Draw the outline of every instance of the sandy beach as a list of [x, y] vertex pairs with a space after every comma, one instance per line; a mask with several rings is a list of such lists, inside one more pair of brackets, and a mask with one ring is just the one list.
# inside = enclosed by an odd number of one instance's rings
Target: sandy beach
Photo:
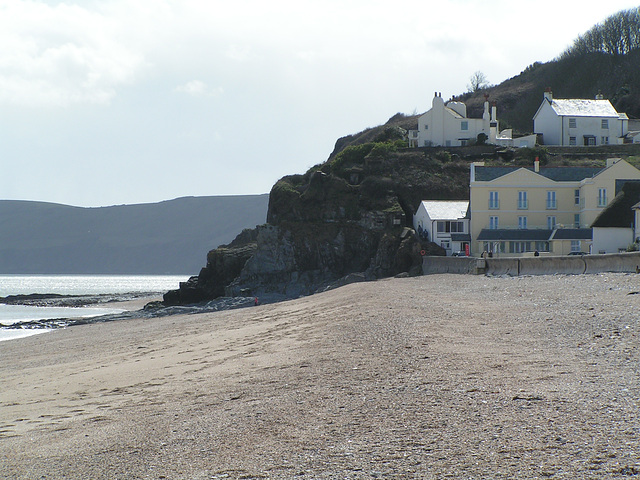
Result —
[[0, 477], [15, 479], [356, 479], [386, 478], [457, 479], [567, 479], [636, 478], [640, 472], [640, 274], [602, 274], [577, 276], [501, 277], [437, 275], [354, 284], [298, 300], [229, 311], [77, 326], [0, 344]]

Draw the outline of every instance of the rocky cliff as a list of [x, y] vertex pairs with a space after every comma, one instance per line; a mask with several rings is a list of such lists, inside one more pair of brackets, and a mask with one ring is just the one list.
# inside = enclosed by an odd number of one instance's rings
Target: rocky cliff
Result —
[[[331, 286], [353, 281], [386, 277], [402, 273], [414, 274], [420, 271], [422, 249], [437, 254], [442, 252], [436, 245], [421, 244], [411, 228], [412, 215], [422, 199], [455, 199], [468, 198], [468, 161], [453, 157], [446, 151], [404, 151], [404, 144], [387, 138], [386, 141], [361, 143], [352, 141], [323, 164], [314, 167], [304, 174], [287, 176], [279, 180], [271, 190], [266, 224], [244, 232], [229, 245], [223, 245], [209, 252], [206, 265], [199, 274], [181, 285], [180, 289], [165, 294], [164, 304], [194, 303], [222, 296], [250, 295], [276, 299], [306, 295]], [[381, 128], [381, 135], [389, 136], [389, 132]]]

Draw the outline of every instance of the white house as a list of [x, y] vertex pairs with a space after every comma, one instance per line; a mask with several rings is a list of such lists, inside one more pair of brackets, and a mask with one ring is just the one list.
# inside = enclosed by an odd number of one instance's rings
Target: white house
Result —
[[544, 94], [544, 98], [533, 119], [536, 134], [542, 135], [543, 145], [574, 146], [588, 146], [612, 144], [622, 144], [628, 132], [628, 116], [624, 113], [618, 113], [608, 100], [603, 99], [600, 94], [594, 100], [582, 99], [554, 99], [551, 90], [547, 89]]
[[436, 92], [432, 102], [432, 108], [418, 118], [418, 130], [409, 130], [408, 135], [410, 145], [416, 147], [441, 146], [450, 147], [470, 145], [477, 141], [478, 135], [482, 133], [486, 135], [487, 143], [505, 146], [526, 147], [535, 147], [536, 135], [513, 139], [511, 128], [499, 132], [499, 124], [496, 115], [496, 105], [489, 109], [488, 95], [485, 96], [483, 118], [468, 118], [465, 103], [451, 101], [445, 104], [440, 93]]
[[470, 240], [469, 228], [468, 201], [454, 201], [426, 200], [421, 202], [413, 218], [414, 229], [423, 240], [433, 242], [443, 247], [449, 256], [454, 252], [468, 252]]

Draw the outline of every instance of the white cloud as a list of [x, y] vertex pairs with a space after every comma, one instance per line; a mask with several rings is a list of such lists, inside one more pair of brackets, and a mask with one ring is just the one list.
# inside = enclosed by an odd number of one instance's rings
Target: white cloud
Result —
[[181, 85], [177, 86], [175, 89], [176, 92], [185, 93], [192, 96], [197, 97], [216, 97], [222, 95], [225, 90], [221, 87], [209, 87], [203, 82], [199, 80], [193, 80]]
[[116, 86], [131, 83], [145, 66], [143, 55], [130, 49], [120, 34], [116, 21], [96, 11], [91, 11], [75, 5], [58, 4], [52, 6], [40, 2], [9, 0], [0, 4], [0, 101], [25, 105], [67, 105], [75, 103], [108, 103], [114, 96]]

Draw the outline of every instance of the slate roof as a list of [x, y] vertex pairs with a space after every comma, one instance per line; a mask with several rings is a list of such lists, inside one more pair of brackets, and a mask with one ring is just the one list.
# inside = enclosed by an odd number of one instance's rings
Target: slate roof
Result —
[[452, 233], [451, 236], [451, 240], [454, 241], [460, 242], [471, 241], [471, 237], [470, 234], [458, 233]]
[[[600, 173], [605, 167], [540, 167], [538, 174], [544, 177], [557, 182], [573, 182], [580, 181], [586, 178], [591, 178]], [[495, 167], [475, 166], [475, 181], [491, 181], [520, 169], [524, 168], [533, 172], [534, 167]]]
[[635, 218], [635, 214], [632, 208], [640, 201], [640, 183], [634, 182], [628, 182], [623, 185], [621, 190], [611, 202], [598, 216], [593, 223], [591, 227], [609, 227], [628, 228], [632, 226]]
[[432, 220], [452, 220], [466, 218], [469, 206], [469, 201], [464, 201], [424, 200], [422, 203]]
[[550, 238], [553, 230], [545, 229], [482, 229], [478, 237], [478, 241], [548, 241]]
[[591, 228], [564, 228], [555, 230], [551, 238], [553, 240], [592, 240], [593, 234]]
[[555, 230], [547, 229], [482, 229], [478, 237], [478, 241], [540, 241], [563, 240], [592, 240], [592, 229], [588, 228], [572, 229], [574, 228], [560, 228]]
[[560, 116], [591, 117], [606, 117], [619, 118], [618, 113], [608, 100], [571, 99], [553, 99], [551, 106], [554, 111]]

